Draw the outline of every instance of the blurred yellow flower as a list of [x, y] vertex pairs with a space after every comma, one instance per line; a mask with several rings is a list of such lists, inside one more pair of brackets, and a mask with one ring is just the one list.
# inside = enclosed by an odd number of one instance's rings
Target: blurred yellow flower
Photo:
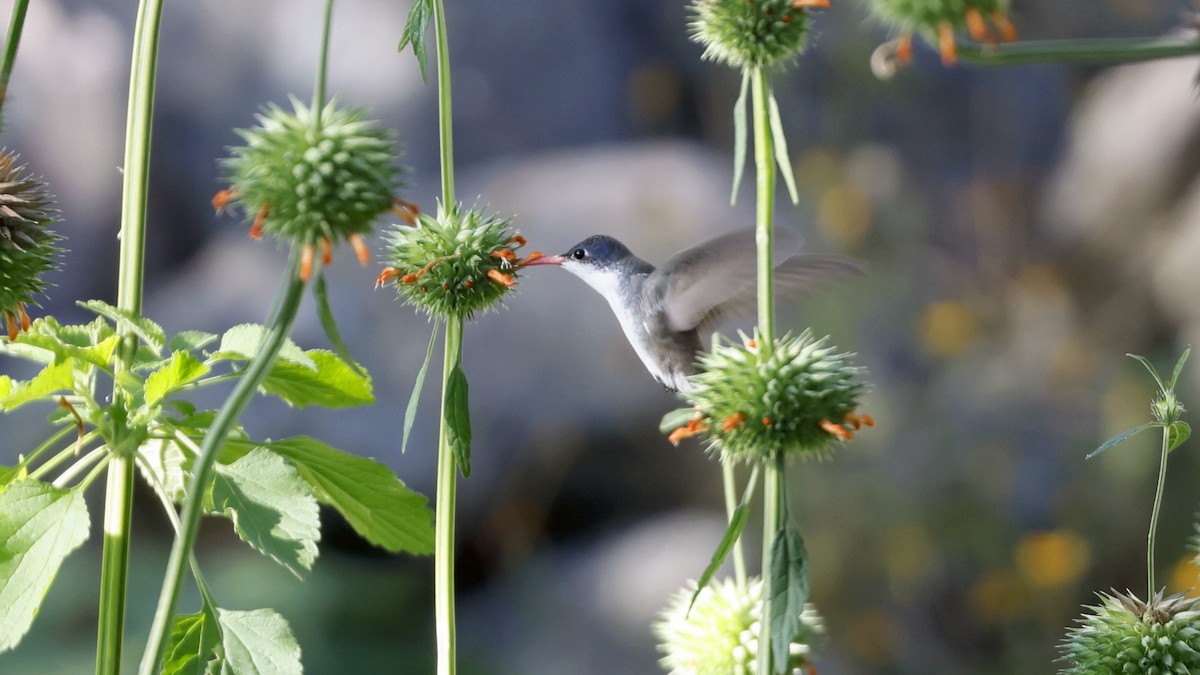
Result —
[[1015, 559], [1018, 569], [1033, 586], [1045, 589], [1058, 588], [1078, 581], [1090, 565], [1090, 546], [1081, 536], [1069, 530], [1057, 530], [1027, 534], [1016, 544]]

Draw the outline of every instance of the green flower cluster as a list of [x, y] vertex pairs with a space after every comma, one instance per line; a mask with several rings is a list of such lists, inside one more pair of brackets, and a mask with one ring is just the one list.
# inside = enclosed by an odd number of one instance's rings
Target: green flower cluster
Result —
[[486, 215], [476, 208], [464, 209], [458, 205], [448, 209], [440, 205], [436, 218], [421, 214], [415, 226], [396, 225], [388, 234], [389, 248], [387, 256], [390, 266], [379, 276], [379, 285], [396, 278], [399, 293], [407, 302], [434, 316], [455, 316], [469, 318], [478, 311], [493, 309], [516, 282], [517, 271], [525, 261], [518, 259], [516, 252], [526, 241], [509, 227], [510, 219]]
[[896, 56], [903, 63], [911, 59], [911, 35], [917, 33], [939, 48], [943, 62], [948, 65], [956, 62], [955, 34], [965, 29], [974, 41], [989, 43], [1004, 41], [1010, 42], [1017, 39], [1017, 32], [1008, 16], [1009, 0], [869, 0], [868, 5], [873, 14], [896, 27], [903, 36]]
[[780, 453], [800, 457], [823, 457], [835, 441], [853, 439], [853, 429], [875, 423], [869, 416], [854, 413], [865, 384], [860, 380], [864, 370], [851, 364], [852, 354], [838, 352], [825, 338], [817, 339], [807, 330], [798, 336], [786, 336], [770, 346], [742, 335], [744, 344], [715, 344], [711, 351], [700, 356], [701, 372], [691, 378], [695, 388], [682, 393], [695, 409], [695, 416], [687, 428], [704, 432], [711, 445], [730, 459], [762, 462]]
[[769, 66], [797, 57], [805, 48], [809, 31], [809, 6], [825, 6], [828, 2], [797, 2], [793, 0], [695, 0], [690, 7], [694, 18], [689, 25], [694, 40], [705, 45], [704, 57], [737, 68]]
[[1069, 631], [1067, 638], [1060, 646], [1063, 660], [1071, 665], [1059, 672], [1069, 675], [1122, 675], [1133, 673], [1140, 675], [1186, 674], [1200, 672], [1200, 601], [1180, 594], [1164, 598], [1161, 591], [1148, 604], [1129, 594], [1114, 593], [1110, 594], [1100, 593], [1101, 605], [1088, 607], [1092, 612], [1079, 619], [1079, 625]]
[[58, 211], [52, 208], [53, 199], [43, 181], [28, 174], [24, 165], [18, 165], [18, 154], [0, 151], [0, 318], [7, 326], [9, 339], [15, 339], [17, 332], [30, 324], [25, 305], [34, 304], [34, 297], [44, 292], [46, 284], [41, 275], [57, 266], [61, 250], [57, 244], [62, 238], [47, 227], [58, 220]]
[[253, 221], [252, 237], [265, 233], [295, 244], [311, 246], [323, 238], [333, 245], [370, 231], [375, 218], [391, 208], [400, 185], [400, 170], [394, 163], [400, 152], [390, 133], [363, 119], [364, 112], [359, 108], [340, 107], [332, 100], [318, 112], [292, 97], [293, 113], [270, 103], [258, 117], [258, 127], [236, 130], [246, 144], [231, 149], [231, 156], [221, 162], [232, 188], [214, 202], [221, 206], [227, 201], [239, 201], [248, 219]]
[[[660, 641], [659, 649], [664, 655], [660, 663], [670, 673], [682, 675], [752, 675], [757, 672], [757, 659], [759, 624], [762, 607], [762, 581], [753, 578], [743, 589], [732, 579], [715, 580], [703, 589], [692, 604], [695, 582], [677, 593], [653, 628]], [[801, 614], [801, 628], [790, 644], [787, 673], [803, 667], [808, 663], [812, 640], [823, 632], [822, 622], [814, 607], [809, 603]]]

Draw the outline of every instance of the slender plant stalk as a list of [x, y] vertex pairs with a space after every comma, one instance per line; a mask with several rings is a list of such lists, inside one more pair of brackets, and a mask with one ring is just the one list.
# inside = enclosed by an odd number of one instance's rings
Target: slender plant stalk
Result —
[[960, 41], [956, 46], [958, 57], [961, 61], [981, 65], [1003, 66], [1023, 64], [1052, 63], [1115, 63], [1143, 61], [1200, 54], [1200, 41], [1193, 37], [1161, 37], [1157, 38], [1129, 38], [1028, 41], [990, 46]]
[[[725, 496], [725, 503], [727, 514], [727, 520], [732, 520], [738, 504], [738, 499], [735, 481], [735, 475], [733, 463], [729, 458], [722, 458], [723, 485]], [[747, 586], [747, 575], [742, 542], [739, 536], [733, 545], [732, 554], [736, 581], [739, 591], [744, 592]]]
[[1167, 462], [1168, 458], [1170, 427], [1164, 426], [1162, 432], [1163, 436], [1158, 480], [1147, 540], [1147, 602], [1151, 601], [1156, 591], [1155, 578], [1155, 546], [1156, 534], [1165, 484]]
[[444, 5], [442, 0], [433, 0], [433, 14], [436, 36], [436, 50], [438, 70], [439, 120], [440, 161], [443, 205], [449, 208], [455, 204], [455, 190], [453, 152], [451, 81], [450, 76], [449, 53]]
[[0, 107], [4, 103], [22, 32], [29, 0], [16, 0], [13, 5], [9, 28], [2, 56], [0, 60]]
[[180, 517], [181, 529], [173, 544], [156, 612], [140, 668], [141, 675], [152, 675], [157, 672], [171, 628], [184, 576], [195, 542], [203, 509], [205, 486], [211, 481], [216, 457], [244, 409], [268, 373], [292, 329], [307, 284], [299, 278], [300, 247], [293, 247], [290, 260], [279, 291], [282, 300], [278, 303], [279, 311], [263, 343], [220, 410], [205, 437], [195, 462], [191, 484]]
[[[139, 4], [132, 50], [123, 176], [119, 263], [118, 308], [136, 314], [142, 309], [150, 147], [159, 36], [163, 0], [144, 0]], [[96, 666], [97, 674], [117, 674], [121, 669], [130, 542], [129, 533], [133, 504], [134, 464], [132, 454], [137, 450], [124, 443], [124, 402], [121, 390], [114, 384], [113, 418], [114, 436], [106, 488]], [[124, 337], [119, 349], [118, 370], [128, 369], [136, 353], [139, 340], [132, 333]]]
[[326, 101], [326, 94], [328, 54], [331, 33], [332, 15], [334, 0], [326, 0], [323, 21], [323, 29], [319, 55], [319, 65], [314, 86], [313, 100], [312, 104], [315, 126], [320, 129], [321, 114]]

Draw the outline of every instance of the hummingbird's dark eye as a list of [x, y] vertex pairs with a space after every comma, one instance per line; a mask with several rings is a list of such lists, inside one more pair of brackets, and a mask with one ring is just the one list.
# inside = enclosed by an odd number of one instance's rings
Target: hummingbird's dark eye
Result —
[[572, 259], [581, 260], [588, 256], [584, 248], [577, 248], [570, 253]]

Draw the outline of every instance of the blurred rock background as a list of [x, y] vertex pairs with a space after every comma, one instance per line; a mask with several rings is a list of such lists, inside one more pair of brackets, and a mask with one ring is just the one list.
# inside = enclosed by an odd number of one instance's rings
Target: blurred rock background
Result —
[[[1057, 642], [1094, 590], [1140, 588], [1157, 453], [1149, 434], [1086, 464], [1082, 457], [1108, 436], [1146, 420], [1153, 383], [1126, 352], [1146, 354], [1163, 369], [1200, 336], [1200, 109], [1193, 84], [1200, 60], [1181, 59], [1121, 68], [1038, 67], [944, 69], [929, 49], [918, 50], [915, 66], [886, 84], [872, 78], [867, 59], [888, 33], [848, 0], [819, 15], [815, 45], [776, 85], [801, 190], [800, 205], [780, 204], [779, 221], [803, 231], [811, 249], [865, 258], [872, 272], [784, 312], [780, 326], [829, 333], [871, 370], [868, 409], [880, 423], [826, 463], [793, 466], [790, 498], [812, 554], [812, 592], [830, 631], [815, 660], [822, 675], [1050, 672]], [[476, 436], [473, 476], [459, 488], [460, 647], [463, 673], [653, 673], [657, 656], [649, 626], [669, 595], [702, 570], [723, 529], [719, 469], [694, 443], [674, 449], [657, 432], [658, 418], [676, 402], [646, 375], [601, 298], [559, 270], [531, 271], [503, 311], [472, 322], [465, 342]], [[728, 207], [736, 73], [699, 61], [682, 2], [544, 0], [516, 3], [448, 1], [460, 197], [514, 217], [534, 248], [555, 253], [594, 232], [612, 233], [654, 263], [705, 237], [752, 224], [752, 193]], [[284, 260], [273, 244], [246, 240], [246, 225], [211, 213], [219, 159], [264, 102], [310, 97], [322, 6], [317, 0], [264, 0], [253, 3], [168, 3], [164, 17], [152, 168], [146, 313], [169, 330], [218, 330], [264, 317]], [[64, 322], [85, 320], [75, 300], [114, 297], [124, 111], [134, 2], [43, 0], [32, 5], [11, 87], [3, 142], [46, 176], [60, 200], [70, 251], [44, 309]], [[432, 561], [382, 555], [327, 513], [321, 559], [304, 583], [254, 555], [218, 526], [204, 531], [200, 556], [219, 600], [233, 608], [275, 607], [292, 621], [311, 673], [424, 673], [432, 671]], [[331, 296], [350, 347], [374, 376], [378, 404], [362, 410], [299, 412], [267, 400], [253, 406], [243, 422], [258, 437], [305, 433], [390, 463], [409, 484], [432, 496], [437, 397], [430, 385], [408, 454], [401, 456], [399, 419], [429, 338], [426, 321], [371, 286], [378, 267], [359, 268], [344, 250], [330, 273]], [[409, 197], [431, 209], [438, 192], [435, 99], [410, 53], [395, 53], [408, 3], [341, 0], [335, 10], [330, 90], [398, 131], [413, 170]], [[92, 668], [99, 535], [69, 560], [24, 645], [0, 658], [0, 673], [79, 673]], [[1014, 20], [1026, 38], [1156, 35], [1182, 24], [1183, 0], [1017, 0]], [[1173, 455], [1159, 545], [1160, 576], [1176, 591], [1196, 585], [1197, 571], [1184, 547], [1197, 505], [1194, 442]], [[147, 492], [139, 494], [129, 627], [131, 668], [156, 598], [170, 529]], [[31, 447], [47, 410], [0, 419], [0, 463]], [[294, 336], [306, 348], [325, 344], [311, 307]], [[1198, 398], [1194, 367], [1182, 379], [1183, 402]], [[5, 361], [0, 372], [22, 374], [21, 365]]]

